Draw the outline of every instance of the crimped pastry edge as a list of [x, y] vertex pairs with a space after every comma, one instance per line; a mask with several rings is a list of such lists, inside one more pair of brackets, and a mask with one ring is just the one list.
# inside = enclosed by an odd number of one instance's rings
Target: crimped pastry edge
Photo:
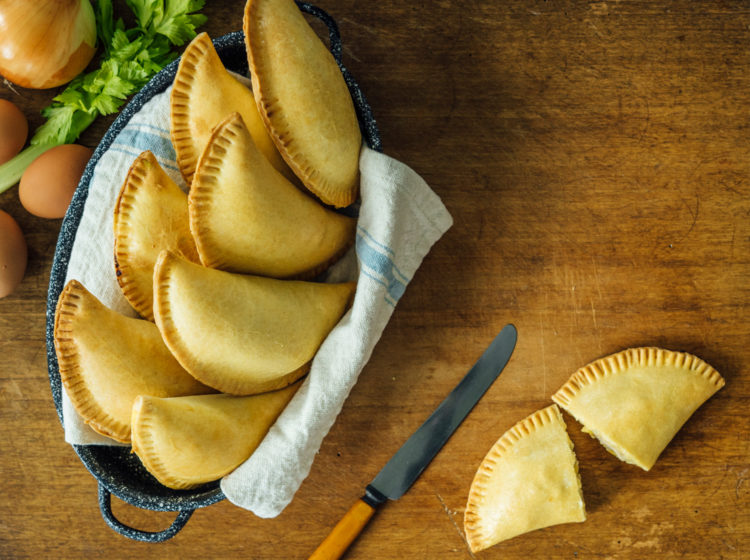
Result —
[[97, 432], [121, 443], [130, 443], [130, 429], [98, 406], [81, 373], [78, 348], [72, 337], [73, 320], [81, 306], [80, 300], [86, 297], [93, 297], [79, 281], [73, 279], [68, 282], [60, 295], [56, 308], [54, 327], [54, 344], [58, 361], [58, 367], [61, 380], [74, 407], [83, 420]]
[[[470, 489], [464, 516], [464, 529], [467, 542], [472, 552], [477, 552], [492, 546], [488, 533], [477, 510], [482, 506], [482, 499], [486, 494], [487, 483], [490, 479], [497, 463], [518, 442], [544, 426], [558, 422], [564, 427], [567, 437], [567, 430], [559, 408], [556, 404], [552, 404], [535, 412], [518, 422], [504, 433], [493, 445], [482, 461], [473, 479]], [[584, 504], [577, 457], [573, 451], [579, 494]], [[573, 446], [568, 435], [567, 440], [572, 452]]]
[[[238, 127], [245, 126], [238, 112], [234, 112], [227, 116], [213, 129], [206, 148], [199, 158], [188, 198], [189, 225], [202, 264], [207, 267], [242, 273], [249, 273], [246, 271], [236, 270], [229, 264], [215, 241], [212, 229], [201, 218], [210, 208], [214, 198], [211, 186], [221, 179], [220, 171], [223, 167], [224, 156], [232, 141], [237, 135]], [[310, 280], [326, 270], [346, 253], [354, 243], [354, 235], [352, 239], [328, 259], [311, 268], [281, 278], [292, 280]]]
[[175, 150], [177, 163], [180, 170], [188, 185], [190, 186], [200, 154], [196, 152], [189, 126], [190, 118], [187, 101], [193, 88], [197, 64], [201, 57], [214, 50], [213, 43], [206, 32], [202, 32], [189, 43], [182, 54], [174, 80], [172, 91], [170, 95], [170, 137]]
[[289, 129], [282, 117], [283, 112], [275, 109], [277, 101], [273, 96], [269, 96], [258, 77], [265, 69], [255, 54], [252, 42], [255, 35], [252, 29], [253, 22], [257, 20], [257, 8], [258, 0], [247, 0], [243, 21], [243, 29], [252, 84], [259, 113], [269, 134], [282, 157], [289, 167], [301, 181], [305, 187], [326, 204], [339, 208], [348, 206], [356, 201], [358, 194], [359, 171], [356, 171], [352, 185], [336, 185], [321, 176], [319, 170], [305, 158], [303, 153], [293, 149], [292, 140], [280, 131]]
[[154, 269], [154, 301], [155, 321], [165, 343], [182, 367], [200, 382], [221, 392], [240, 396], [249, 395], [280, 389], [289, 385], [307, 373], [311, 366], [311, 360], [304, 364], [297, 369], [264, 383], [259, 387], [256, 383], [251, 390], [239, 380], [217, 379], [200, 367], [200, 363], [193, 357], [189, 350], [188, 345], [181, 336], [172, 319], [169, 284], [169, 279], [172, 266], [179, 257], [170, 251], [166, 250], [161, 252]]
[[[263, 399], [269, 397], [281, 397], [283, 403], [279, 408], [274, 410], [273, 417], [255, 446], [250, 446], [250, 452], [245, 458], [235, 463], [230, 467], [226, 465], [210, 474], [204, 471], [200, 475], [188, 476], [177, 476], [163, 459], [162, 455], [153, 438], [154, 431], [153, 412], [156, 403], [162, 402], [167, 399], [143, 395], [137, 397], [133, 404], [131, 415], [131, 422], [133, 426], [133, 443], [132, 450], [139, 457], [145, 468], [163, 484], [174, 489], [189, 489], [219, 479], [233, 471], [253, 454], [267, 434], [269, 429], [283, 412], [302, 384], [302, 379], [278, 390], [256, 395], [238, 396], [219, 393], [208, 395], [194, 395], [195, 398], [222, 399]], [[265, 420], [261, 418], [252, 421], [261, 420], [265, 425]]]
[[153, 437], [151, 417], [148, 413], [150, 404], [148, 397], [141, 395], [134, 400], [131, 419], [132, 431], [132, 450], [138, 457], [149, 472], [163, 485], [173, 489], [183, 490], [198, 487], [202, 482], [193, 483], [173, 476], [157, 452]]
[[568, 380], [552, 397], [553, 401], [565, 408], [582, 389], [603, 377], [627, 372], [630, 368], [646, 366], [654, 367], [671, 366], [696, 374], [703, 378], [717, 390], [724, 386], [725, 382], [721, 375], [711, 366], [703, 360], [689, 353], [667, 350], [656, 347], [638, 347], [627, 349], [594, 361], [576, 371]]
[[669, 350], [651, 346], [626, 349], [594, 361], [576, 371], [568, 380], [552, 397], [553, 401], [561, 406], [583, 426], [583, 431], [596, 439], [610, 453], [623, 462], [637, 466], [647, 472], [653, 464], [645, 463], [628, 449], [611, 441], [606, 435], [588, 427], [580, 416], [569, 408], [580, 392], [600, 380], [612, 375], [626, 374], [631, 369], [637, 367], [674, 367], [683, 371], [687, 374], [694, 374], [705, 380], [708, 387], [713, 388], [712, 395], [725, 385], [724, 379], [715, 369], [702, 359], [689, 353]]
[[[188, 197], [189, 226], [197, 248], [202, 265], [211, 268], [225, 269], [228, 265], [215, 242], [212, 229], [201, 219], [201, 215], [209, 211], [214, 199], [213, 190], [208, 186], [219, 180], [220, 173], [228, 145], [237, 134], [236, 130], [240, 125], [237, 119], [241, 120], [239, 113], [235, 112], [230, 114], [215, 126], [211, 133], [206, 147], [199, 158], [195, 169], [194, 178]], [[215, 171], [210, 172], [208, 168]]]
[[133, 308], [144, 318], [150, 321], [154, 322], [153, 307], [153, 298], [145, 297], [132, 276], [133, 272], [129, 256], [132, 251], [130, 247], [131, 233], [128, 219], [130, 215], [133, 203], [136, 199], [136, 193], [143, 185], [145, 178], [144, 161], [151, 161], [156, 162], [155, 158], [149, 150], [140, 154], [131, 165], [126, 176], [115, 204], [113, 224], [114, 234], [114, 258], [116, 278], [123, 294]]

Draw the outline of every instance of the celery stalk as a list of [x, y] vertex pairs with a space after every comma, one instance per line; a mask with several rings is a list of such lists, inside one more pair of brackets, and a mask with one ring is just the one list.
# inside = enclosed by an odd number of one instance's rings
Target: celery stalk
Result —
[[116, 113], [129, 96], [137, 92], [159, 71], [179, 55], [172, 47], [180, 46], [196, 36], [196, 27], [207, 21], [205, 16], [195, 12], [203, 8], [206, 0], [125, 0], [128, 6], [134, 14], [137, 26], [127, 30], [122, 18], [114, 19], [111, 0], [97, 0], [96, 5], [97, 34], [103, 51], [99, 68], [75, 77], [61, 93], [54, 97], [51, 104], [41, 111], [46, 120], [35, 132], [28, 147], [11, 160], [0, 166], [0, 194], [19, 182], [24, 171], [39, 155], [56, 146], [74, 142], [79, 136], [98, 116]]
[[59, 144], [51, 143], [39, 145], [31, 145], [18, 154], [13, 158], [0, 166], [0, 193], [2, 193], [18, 183], [25, 169], [40, 155], [50, 149], [63, 143]]

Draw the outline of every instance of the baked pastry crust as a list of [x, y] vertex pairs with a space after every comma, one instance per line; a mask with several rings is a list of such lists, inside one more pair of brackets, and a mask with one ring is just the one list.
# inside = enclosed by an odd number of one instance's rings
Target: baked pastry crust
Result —
[[724, 385], [724, 380], [716, 370], [702, 360], [690, 354], [649, 347], [628, 349], [592, 362], [574, 373], [551, 398], [584, 425], [584, 431], [596, 437], [607, 449], [621, 460], [649, 470], [670, 441], [697, 408]]
[[584, 521], [586, 517], [575, 454], [559, 409], [554, 404], [532, 414], [509, 429], [493, 446], [483, 460], [472, 482], [464, 519], [466, 538], [472, 551], [476, 552], [523, 533], [557, 524]]
[[146, 319], [153, 321], [153, 267], [161, 250], [168, 249], [194, 262], [200, 261], [189, 227], [187, 196], [167, 174], [149, 150], [139, 155], [131, 165], [115, 205], [114, 216], [114, 257], [117, 280], [125, 297], [137, 312]]
[[165, 251], [155, 265], [154, 282], [156, 323], [166, 344], [185, 369], [202, 382], [222, 392], [241, 395], [253, 394], [284, 387], [304, 375], [320, 345], [347, 309], [355, 288], [355, 283], [330, 284], [278, 279], [236, 274], [196, 265]]
[[149, 472], [162, 484], [172, 489], [188, 489], [220, 478], [232, 471], [250, 457], [299, 387], [301, 381], [283, 389], [254, 396], [236, 396], [221, 394], [167, 398], [140, 396], [135, 399], [132, 409], [133, 449]]
[[291, 180], [295, 180], [294, 175], [281, 157], [266, 130], [257, 108], [253, 92], [228, 72], [221, 61], [209, 36], [205, 32], [199, 34], [189, 43], [180, 59], [170, 98], [171, 138], [175, 149], [178, 165], [188, 185], [190, 185], [199, 158], [215, 125], [233, 111], [240, 112], [259, 149], [275, 168]]
[[54, 341], [61, 379], [73, 405], [83, 420], [99, 433], [122, 443], [130, 443], [131, 431], [130, 422], [133, 400], [140, 394], [164, 397], [208, 393], [214, 391], [196, 380], [183, 369], [167, 349], [156, 326], [148, 321], [127, 317], [107, 308], [77, 280], [70, 280], [63, 290], [57, 304], [54, 328]]
[[328, 209], [293, 185], [266, 160], [257, 148], [241, 116], [233, 112], [215, 128], [198, 164], [189, 195], [189, 210], [190, 226], [203, 265], [213, 268], [280, 278], [311, 278], [326, 268], [343, 254], [354, 243], [356, 220]]
[[307, 22], [293, 0], [249, 0], [246, 5], [243, 25], [253, 88], [259, 111], [280, 153], [305, 186], [325, 203], [338, 207], [348, 206], [357, 199], [359, 156], [362, 140], [355, 109], [347, 85], [333, 56]]

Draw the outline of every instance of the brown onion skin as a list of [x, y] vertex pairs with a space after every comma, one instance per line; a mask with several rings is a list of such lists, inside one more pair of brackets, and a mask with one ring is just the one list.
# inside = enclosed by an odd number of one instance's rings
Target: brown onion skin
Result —
[[66, 66], [62, 68], [57, 72], [44, 79], [38, 79], [38, 77], [29, 77], [16, 73], [12, 70], [8, 70], [0, 71], [1, 74], [11, 82], [21, 87], [32, 89], [47, 89], [66, 84], [73, 78], [85, 69], [97, 50], [83, 42], [76, 51], [71, 56]]
[[75, 18], [83, 16], [81, 9], [91, 10], [89, 0], [1, 0], [0, 5], [0, 75], [18, 86], [33, 89], [47, 89], [65, 84], [83, 71], [96, 53], [96, 30], [87, 25], [87, 37], [79, 37], [80, 43], [68, 51], [61, 42], [77, 23]]

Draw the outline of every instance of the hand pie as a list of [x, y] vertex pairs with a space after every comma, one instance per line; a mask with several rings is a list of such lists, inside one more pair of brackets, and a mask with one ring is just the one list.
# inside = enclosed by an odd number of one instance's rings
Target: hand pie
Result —
[[552, 399], [584, 425], [583, 430], [598, 439], [607, 449], [621, 460], [648, 470], [653, 466], [660, 454], [681, 427], [698, 407], [724, 385], [724, 381], [717, 371], [700, 359], [689, 354], [647, 347], [626, 350], [593, 362], [574, 373]]
[[82, 285], [77, 280], [70, 280], [58, 300], [54, 328], [54, 340], [61, 379], [73, 405], [86, 423], [99, 433], [123, 443], [130, 442], [130, 425], [132, 404], [137, 395], [142, 394], [164, 397], [205, 393], [213, 391], [197, 381], [182, 368], [166, 347], [156, 326], [148, 321], [123, 316], [107, 308]]
[[259, 149], [275, 168], [287, 176], [290, 180], [294, 180], [294, 175], [281, 157], [266, 130], [258, 112], [253, 92], [228, 72], [221, 61], [208, 35], [204, 32], [196, 36], [186, 47], [179, 64], [170, 98], [171, 137], [177, 157], [177, 163], [189, 186], [199, 158], [215, 125], [230, 113], [236, 111], [242, 115]]
[[331, 284], [275, 279], [237, 274], [203, 267], [184, 260], [168, 252], [163, 252], [156, 264], [154, 278], [156, 323], [166, 344], [185, 369], [202, 382], [222, 392], [243, 395], [277, 389], [292, 383], [308, 371], [310, 362], [320, 345], [344, 313], [354, 293], [355, 283]]
[[299, 387], [302, 381], [280, 390], [252, 396], [236, 396], [221, 394], [167, 398], [138, 396], [132, 407], [133, 449], [149, 472], [162, 484], [173, 489], [188, 489], [220, 478], [232, 471], [250, 457]]
[[584, 521], [586, 516], [578, 472], [578, 464], [560, 412], [555, 404], [533, 413], [508, 430], [492, 447], [482, 462], [472, 482], [465, 514], [464, 525], [467, 540], [472, 551], [477, 552], [505, 540], [527, 532], [557, 524]]
[[116, 277], [125, 297], [139, 314], [146, 319], [153, 321], [153, 267], [161, 250], [168, 249], [192, 261], [199, 262], [199, 257], [189, 228], [187, 195], [166, 174], [150, 151], [145, 151], [135, 160], [128, 173], [115, 205], [114, 216], [114, 246]]
[[345, 81], [334, 58], [307, 22], [293, 0], [249, 0], [246, 5], [243, 25], [253, 88], [260, 113], [280, 153], [305, 186], [326, 204], [344, 208], [356, 200], [358, 186], [358, 170], [361, 136], [355, 109]]
[[208, 267], [279, 278], [296, 277], [311, 277], [325, 269], [353, 243], [356, 220], [326, 208], [289, 182], [259, 152], [240, 115], [235, 112], [216, 127], [198, 164], [189, 195], [190, 226], [203, 264]]

